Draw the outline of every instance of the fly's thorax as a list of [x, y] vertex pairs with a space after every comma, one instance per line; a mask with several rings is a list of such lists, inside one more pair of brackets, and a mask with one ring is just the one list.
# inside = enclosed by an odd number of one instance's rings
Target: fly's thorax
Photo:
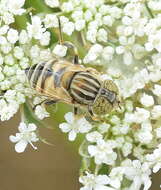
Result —
[[95, 76], [90, 73], [86, 72], [80, 72], [76, 73], [71, 82], [69, 90], [70, 94], [73, 98], [75, 102], [80, 104], [87, 105], [92, 105], [99, 91], [101, 85], [99, 81]]
[[111, 80], [105, 80], [104, 82], [103, 80], [101, 87], [97, 96], [92, 107], [93, 113], [97, 115], [104, 115], [110, 112], [115, 108], [118, 106], [118, 102], [119, 102], [118, 98], [118, 94], [119, 92], [118, 88], [115, 83]]

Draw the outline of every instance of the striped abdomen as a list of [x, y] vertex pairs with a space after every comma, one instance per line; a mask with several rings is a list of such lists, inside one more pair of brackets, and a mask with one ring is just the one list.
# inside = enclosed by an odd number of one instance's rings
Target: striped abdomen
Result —
[[55, 61], [52, 61], [52, 62], [36, 64], [25, 70], [26, 74], [32, 88], [36, 89], [38, 85], [39, 89], [38, 91], [43, 91], [45, 84], [46, 79], [51, 76], [52, 76], [53, 72], [52, 71], [52, 67]]
[[96, 78], [91, 74], [87, 72], [80, 72], [76, 73], [72, 80], [70, 85], [69, 92], [72, 97], [77, 103], [87, 105], [92, 105], [97, 95], [100, 88], [100, 83], [97, 78]]

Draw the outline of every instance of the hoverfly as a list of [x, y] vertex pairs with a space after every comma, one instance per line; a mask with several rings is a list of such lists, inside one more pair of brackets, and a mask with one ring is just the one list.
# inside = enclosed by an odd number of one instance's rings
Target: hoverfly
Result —
[[69, 48], [73, 48], [75, 53], [74, 58], [74, 63], [61, 59], [56, 59], [47, 62], [36, 64], [25, 70], [28, 80], [32, 88], [33, 88], [40, 94], [41, 94], [47, 98], [45, 102], [46, 104], [50, 104], [59, 102], [63, 102], [74, 106], [74, 113], [77, 114], [78, 112], [78, 108], [83, 108], [87, 109], [91, 116], [98, 115], [104, 115], [110, 112], [119, 105], [119, 97], [118, 99], [119, 92], [118, 88], [115, 83], [111, 80], [107, 80], [103, 81], [100, 78], [100, 73], [95, 70], [96, 69], [91, 68], [87, 68], [82, 65], [78, 63], [78, 55], [77, 50], [73, 44], [68, 42], [63, 42], [61, 31], [60, 19], [58, 19], [59, 23], [59, 38], [60, 44], [66, 45]]

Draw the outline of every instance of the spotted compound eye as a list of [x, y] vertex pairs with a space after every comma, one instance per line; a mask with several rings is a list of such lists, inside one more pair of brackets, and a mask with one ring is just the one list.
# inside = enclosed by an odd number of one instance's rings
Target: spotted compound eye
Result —
[[116, 85], [112, 80], [105, 80], [103, 83], [103, 88], [104, 88], [116, 93], [118, 96], [119, 92], [118, 87]]
[[93, 113], [97, 115], [104, 115], [112, 111], [113, 107], [111, 103], [105, 98], [100, 96], [101, 97], [98, 97], [94, 103], [92, 109], [93, 107]]

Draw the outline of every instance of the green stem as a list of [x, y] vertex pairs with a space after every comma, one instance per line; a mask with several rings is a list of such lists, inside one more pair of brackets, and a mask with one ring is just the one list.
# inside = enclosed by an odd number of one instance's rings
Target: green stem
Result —
[[148, 2], [145, 2], [145, 6], [151, 18], [154, 18], [154, 16], [152, 12], [147, 3]]
[[22, 104], [20, 107], [21, 122], [25, 122], [26, 121], [24, 113], [24, 108]]
[[85, 38], [84, 33], [82, 30], [80, 33], [81, 35], [82, 43], [84, 47], [87, 47], [87, 43]]
[[83, 175], [85, 171], [89, 171], [90, 161], [90, 159], [82, 158], [82, 162], [80, 170], [80, 175]]
[[94, 174], [97, 175], [98, 175], [98, 173], [101, 167], [101, 165], [96, 165]]

